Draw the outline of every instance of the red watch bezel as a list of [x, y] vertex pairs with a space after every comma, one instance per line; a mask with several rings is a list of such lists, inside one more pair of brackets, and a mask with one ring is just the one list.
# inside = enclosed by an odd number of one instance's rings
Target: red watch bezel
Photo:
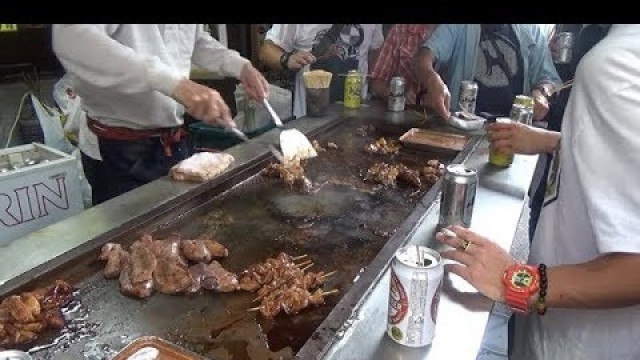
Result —
[[[515, 311], [519, 313], [525, 314], [529, 312], [529, 299], [531, 295], [538, 291], [540, 282], [539, 272], [537, 267], [523, 264], [515, 264], [508, 267], [503, 274], [503, 282], [505, 286], [505, 302]], [[528, 272], [532, 275], [532, 283], [525, 287], [515, 286], [511, 281], [514, 274], [524, 270]]]

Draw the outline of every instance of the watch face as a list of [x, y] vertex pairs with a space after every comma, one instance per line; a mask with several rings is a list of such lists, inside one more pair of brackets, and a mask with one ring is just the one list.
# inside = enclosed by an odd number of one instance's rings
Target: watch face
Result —
[[520, 269], [513, 273], [513, 274], [511, 278], [511, 282], [515, 287], [522, 288], [530, 287], [533, 282], [533, 274], [529, 271], [525, 269]]

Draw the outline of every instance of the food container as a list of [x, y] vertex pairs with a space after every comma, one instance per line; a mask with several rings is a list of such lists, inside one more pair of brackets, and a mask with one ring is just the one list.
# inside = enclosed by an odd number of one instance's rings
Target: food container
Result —
[[415, 245], [409, 245], [398, 250], [392, 260], [389, 299], [387, 333], [393, 340], [402, 345], [410, 347], [422, 347], [431, 343], [435, 335], [435, 327], [444, 270], [441, 256], [435, 251], [427, 247]]
[[134, 340], [115, 356], [112, 360], [129, 360], [135, 354], [144, 349], [153, 349], [157, 350], [157, 360], [204, 360], [205, 358], [195, 353], [171, 343], [158, 337], [152, 336], [145, 336]]
[[0, 246], [46, 226], [82, 212], [84, 207], [78, 160], [72, 156], [41, 144], [35, 143], [0, 150], [0, 169], [5, 169], [0, 171]]

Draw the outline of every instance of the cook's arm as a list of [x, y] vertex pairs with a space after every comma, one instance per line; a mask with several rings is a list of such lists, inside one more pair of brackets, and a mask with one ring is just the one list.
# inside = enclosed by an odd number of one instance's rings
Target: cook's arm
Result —
[[117, 29], [120, 24], [54, 24], [52, 31], [52, 44], [54, 52], [66, 70], [78, 78], [95, 86], [126, 94], [140, 93], [154, 90], [170, 96], [179, 81], [183, 76], [164, 64], [158, 57], [140, 54], [110, 37]]
[[223, 75], [233, 77], [239, 80], [241, 71], [245, 65], [251, 62], [242, 56], [236, 51], [228, 48], [219, 42], [208, 33], [204, 29], [202, 24], [197, 24], [196, 41], [192, 58], [193, 63], [215, 73], [219, 73]]

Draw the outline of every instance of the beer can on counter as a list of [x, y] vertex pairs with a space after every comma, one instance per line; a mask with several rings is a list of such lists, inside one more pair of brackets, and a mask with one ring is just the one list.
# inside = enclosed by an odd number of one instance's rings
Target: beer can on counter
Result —
[[[514, 154], [505, 154], [499, 151], [492, 148], [489, 154], [489, 161], [492, 165], [500, 167], [509, 167], [513, 162], [514, 158]], [[496, 123], [510, 123], [513, 121], [509, 118], [505, 118], [501, 117], [496, 119]]]
[[524, 95], [517, 95], [514, 101], [514, 105], [515, 104], [523, 105], [527, 110], [527, 117], [526, 124], [531, 126], [533, 122], [534, 100], [532, 97]]
[[439, 223], [439, 227], [445, 227], [453, 225], [461, 225], [466, 227], [470, 227], [473, 211], [478, 181], [477, 171], [462, 164], [451, 164], [446, 167], [444, 175], [444, 182], [441, 197]]
[[346, 77], [345, 81], [344, 96], [344, 107], [355, 109], [360, 107], [361, 103], [362, 87], [363, 75], [356, 70], [349, 70]]
[[514, 103], [511, 108], [510, 115], [511, 120], [525, 124], [530, 125], [529, 120], [529, 109], [523, 105], [515, 103]]
[[30, 356], [30, 354], [22, 351], [16, 350], [8, 350], [4, 351], [0, 350], [0, 360], [30, 360], [34, 359]]
[[439, 253], [427, 247], [416, 245], [409, 245], [398, 250], [391, 263], [387, 334], [399, 344], [410, 347], [420, 347], [428, 345], [432, 342], [435, 335], [435, 327], [444, 271], [442, 258]]
[[460, 101], [461, 110], [465, 111], [472, 114], [475, 114], [476, 104], [478, 92], [478, 86], [476, 82], [466, 80], [461, 82], [460, 95], [459, 97]]
[[554, 59], [554, 62], [558, 64], [566, 64], [570, 63], [572, 59], [573, 45], [573, 41], [574, 37], [573, 33], [569, 32], [563, 32], [558, 34], [557, 44], [558, 50]]
[[389, 86], [388, 107], [388, 111], [396, 112], [400, 112], [405, 110], [405, 105], [406, 101], [405, 94], [405, 81], [403, 77], [398, 76], [391, 78]]

